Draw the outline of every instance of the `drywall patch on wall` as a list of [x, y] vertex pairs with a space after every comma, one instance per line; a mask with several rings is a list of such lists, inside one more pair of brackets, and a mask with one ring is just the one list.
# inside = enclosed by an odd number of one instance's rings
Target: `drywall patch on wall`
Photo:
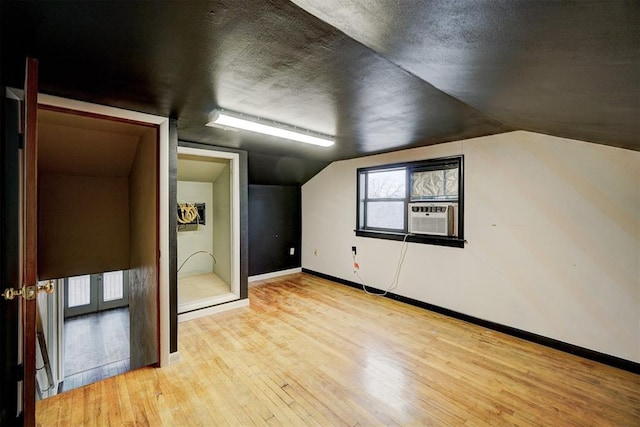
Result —
[[626, 150], [527, 132], [520, 131], [333, 163], [302, 187], [303, 226], [302, 267], [352, 281], [358, 281], [352, 271], [351, 246], [357, 246], [360, 275], [369, 285], [384, 289], [391, 283], [402, 242], [355, 237], [356, 201], [356, 168], [361, 167], [463, 154], [465, 158], [465, 236], [469, 243], [462, 249], [409, 243], [396, 294], [636, 362], [640, 359], [640, 153]]

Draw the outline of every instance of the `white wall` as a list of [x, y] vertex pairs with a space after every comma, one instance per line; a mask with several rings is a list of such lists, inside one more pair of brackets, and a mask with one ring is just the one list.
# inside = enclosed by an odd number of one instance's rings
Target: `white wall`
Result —
[[221, 279], [227, 283], [231, 284], [231, 260], [232, 256], [231, 235], [231, 172], [229, 163], [224, 168], [213, 185], [214, 200], [217, 201], [213, 207], [214, 214], [212, 224], [215, 237], [213, 240], [213, 254], [215, 255], [217, 262], [214, 267], [214, 271]]
[[[213, 232], [214, 228], [213, 183], [209, 182], [199, 182], [177, 181], [177, 195], [178, 203], [205, 203], [205, 224], [197, 227], [189, 226], [187, 230], [177, 232], [177, 265], [181, 266], [188, 257], [198, 251], [204, 251], [214, 254], [213, 242], [214, 238]], [[211, 273], [214, 265], [213, 260], [208, 254], [197, 254], [187, 261], [178, 274], [179, 277], [183, 277], [198, 274]]]
[[351, 245], [357, 246], [360, 275], [368, 284], [378, 288], [386, 288], [392, 281], [402, 242], [355, 237], [356, 211], [356, 168], [461, 154], [465, 155], [465, 237], [468, 242], [464, 249], [410, 243], [398, 286], [394, 293], [632, 361], [640, 362], [640, 152], [521, 131], [332, 163], [304, 185], [302, 191], [303, 234], [302, 239], [302, 267], [357, 283], [357, 277], [352, 273]]
[[[62, 380], [62, 374], [60, 370], [61, 362], [58, 357], [60, 350], [57, 344], [63, 341], [59, 327], [61, 323], [58, 318], [58, 300], [61, 293], [56, 287], [56, 291], [53, 295], [42, 292], [37, 294], [37, 306], [39, 317], [41, 321], [43, 337], [46, 345], [47, 354], [49, 362], [49, 368], [41, 369], [36, 372], [37, 387], [39, 387], [43, 393], [43, 398], [50, 397], [56, 395], [58, 383]], [[40, 346], [40, 340], [37, 338], [36, 366], [40, 367], [44, 367], [44, 360], [43, 356], [44, 348]], [[47, 373], [47, 369], [51, 369], [52, 383], [49, 381], [49, 377]], [[39, 281], [38, 285], [45, 285], [47, 281]], [[58, 281], [54, 285], [58, 287]]]

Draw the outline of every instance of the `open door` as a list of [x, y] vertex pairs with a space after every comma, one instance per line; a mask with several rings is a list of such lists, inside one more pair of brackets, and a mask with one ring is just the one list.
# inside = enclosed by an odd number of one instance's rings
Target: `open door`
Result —
[[[5, 147], [3, 202], [3, 214], [7, 214], [3, 226], [3, 250], [3, 259], [10, 259], [13, 265], [3, 265], [3, 281], [9, 277], [15, 283], [3, 282], [4, 288], [2, 305], [3, 316], [11, 329], [5, 327], [3, 331], [5, 348], [3, 372], [3, 397], [7, 398], [8, 405], [3, 402], [0, 421], [7, 425], [23, 424], [29, 426], [35, 425], [36, 323], [36, 295], [39, 290], [37, 282], [37, 187], [37, 124], [38, 64], [36, 59], [28, 58], [26, 66], [23, 108], [18, 108], [19, 122], [19, 131], [22, 135], [23, 147], [19, 153], [16, 146]], [[11, 134], [12, 124], [5, 122], [4, 143], [11, 143]], [[18, 167], [9, 172], [5, 169], [12, 169], [9, 160], [14, 160]], [[10, 275], [4, 274], [8, 270], [13, 270], [16, 274]], [[8, 313], [14, 316], [13, 320], [7, 318]], [[8, 254], [9, 250], [15, 250], [14, 255]], [[16, 180], [12, 182], [6, 179], [12, 177]]]
[[25, 127], [24, 166], [22, 184], [24, 188], [23, 193], [24, 220], [23, 229], [24, 237], [23, 281], [22, 285], [23, 293], [22, 301], [23, 311], [23, 355], [24, 377], [23, 382], [24, 422], [26, 426], [35, 426], [36, 372], [36, 337], [37, 303], [35, 297], [38, 291], [37, 264], [37, 140], [38, 67], [37, 59], [28, 58], [26, 67], [25, 80]]
[[2, 144], [0, 151], [2, 170], [0, 177], [0, 293], [0, 311], [2, 315], [0, 327], [0, 340], [3, 344], [0, 353], [0, 425], [35, 425], [37, 392], [36, 369], [36, 328], [38, 278], [48, 279], [69, 276], [49, 275], [43, 269], [47, 242], [38, 233], [46, 230], [38, 213], [51, 212], [38, 197], [38, 185], [41, 197], [48, 179], [38, 183], [38, 152], [42, 153], [43, 139], [38, 136], [38, 116], [45, 119], [44, 109], [60, 113], [72, 111], [88, 112], [81, 117], [115, 118], [114, 123], [134, 123], [145, 127], [132, 163], [137, 172], [129, 174], [129, 203], [132, 215], [126, 222], [130, 230], [131, 249], [127, 256], [130, 264], [130, 308], [136, 313], [134, 321], [136, 331], [130, 336], [138, 354], [132, 356], [132, 368], [154, 364], [166, 365], [170, 362], [169, 346], [168, 255], [168, 196], [168, 156], [169, 122], [166, 118], [38, 94], [37, 83], [37, 61], [30, 59], [27, 65], [25, 90], [15, 90], [15, 100], [1, 102]]

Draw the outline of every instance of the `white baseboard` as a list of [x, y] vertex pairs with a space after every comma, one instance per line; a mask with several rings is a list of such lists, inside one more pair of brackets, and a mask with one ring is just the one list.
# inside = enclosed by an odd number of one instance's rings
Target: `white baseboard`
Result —
[[180, 362], [180, 357], [179, 352], [175, 351], [177, 352], [171, 353], [169, 355], [169, 365], [171, 365], [176, 364]]
[[249, 298], [244, 299], [230, 302], [206, 308], [196, 310], [191, 312], [178, 315], [178, 323], [182, 322], [226, 311], [238, 308], [247, 307], [249, 306]]
[[299, 268], [294, 268], [290, 269], [267, 273], [248, 277], [248, 282], [252, 282], [262, 280], [273, 278], [286, 275], [298, 273], [302, 273], [302, 267], [297, 267]]

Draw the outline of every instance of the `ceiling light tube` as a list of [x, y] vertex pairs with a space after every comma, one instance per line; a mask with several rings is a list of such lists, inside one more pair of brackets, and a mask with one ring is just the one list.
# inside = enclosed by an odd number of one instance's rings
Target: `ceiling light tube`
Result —
[[224, 110], [214, 110], [211, 114], [207, 126], [227, 128], [228, 127], [240, 129], [287, 139], [324, 147], [328, 147], [334, 145], [334, 141], [333, 137], [275, 122], [257, 118], [238, 113], [231, 112]]

